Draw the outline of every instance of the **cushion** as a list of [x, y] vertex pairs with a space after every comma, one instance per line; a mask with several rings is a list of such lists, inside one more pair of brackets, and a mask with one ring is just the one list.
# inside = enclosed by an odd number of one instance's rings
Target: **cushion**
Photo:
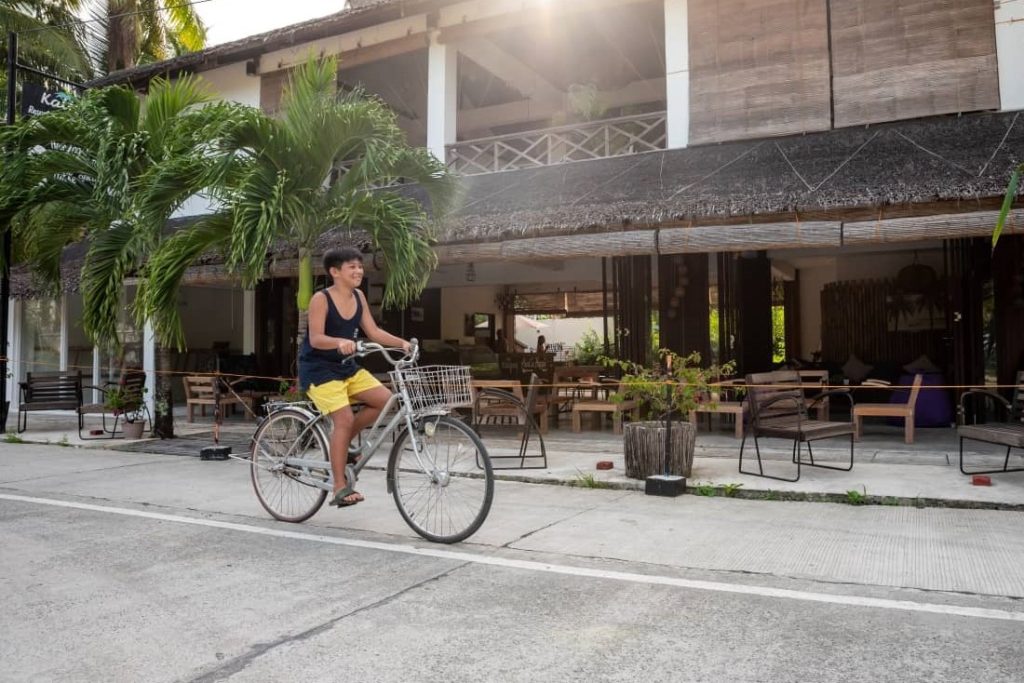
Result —
[[852, 353], [842, 368], [844, 375], [853, 382], [860, 383], [866, 378], [873, 368], [873, 366], [866, 364]]
[[920, 373], [924, 374], [941, 372], [941, 369], [936, 366], [926, 355], [923, 354], [912, 362], [904, 366], [903, 369], [907, 372], [916, 374]]

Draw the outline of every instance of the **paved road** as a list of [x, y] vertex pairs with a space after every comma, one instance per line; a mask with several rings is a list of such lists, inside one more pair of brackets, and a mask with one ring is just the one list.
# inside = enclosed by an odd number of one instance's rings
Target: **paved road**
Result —
[[421, 543], [404, 528], [376, 473], [361, 482], [369, 501], [350, 510], [325, 510], [301, 527], [274, 523], [254, 503], [242, 463], [205, 463], [189, 458], [4, 445], [0, 447], [0, 583], [5, 613], [0, 623], [0, 680], [177, 681], [507, 680], [798, 681], [1020, 681], [1024, 667], [1024, 538], [1022, 513], [847, 506], [710, 499], [653, 500], [636, 493], [501, 483], [491, 518], [473, 542], [452, 548]]

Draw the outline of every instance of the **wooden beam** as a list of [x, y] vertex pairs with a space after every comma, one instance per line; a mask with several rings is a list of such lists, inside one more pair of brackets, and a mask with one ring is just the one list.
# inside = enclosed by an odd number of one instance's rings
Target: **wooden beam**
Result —
[[342, 71], [397, 56], [426, 49], [430, 43], [427, 34], [416, 34], [366, 47], [362, 47], [341, 52], [338, 56], [339, 60], [339, 70]]
[[593, 12], [635, 4], [650, 4], [653, 0], [562, 0], [552, 4], [545, 0], [476, 0], [441, 8], [438, 26], [440, 30], [439, 38], [440, 42], [457, 42], [468, 38], [482, 36], [532, 23], [538, 23], [584, 11]]
[[[527, 99], [510, 103], [460, 111], [458, 120], [461, 137], [470, 138], [470, 133], [510, 124], [548, 119], [556, 113], [569, 111], [569, 103], [566, 95], [556, 100]], [[608, 107], [616, 107], [665, 100], [665, 78], [656, 78], [642, 81], [636, 81], [616, 91], [602, 94], [602, 102]]]
[[531, 67], [499, 47], [489, 40], [481, 38], [474, 38], [458, 45], [459, 52], [516, 89], [525, 97], [535, 97], [545, 100], [556, 101], [564, 97], [564, 93]]

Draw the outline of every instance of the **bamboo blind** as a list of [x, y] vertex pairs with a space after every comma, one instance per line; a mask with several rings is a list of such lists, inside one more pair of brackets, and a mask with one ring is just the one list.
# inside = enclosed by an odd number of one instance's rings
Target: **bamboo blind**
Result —
[[[821, 293], [822, 332], [822, 358], [827, 362], [844, 363], [851, 354], [868, 363], [876, 364], [880, 362], [903, 365], [924, 354], [940, 365], [947, 354], [943, 339], [947, 331], [940, 329], [921, 331], [890, 331], [890, 298], [897, 294], [895, 280], [871, 280], [828, 283]], [[946, 285], [943, 281], [940, 285], [944, 293]]]
[[826, 0], [689, 0], [691, 144], [823, 130], [830, 128], [829, 65]]
[[993, 0], [831, 0], [835, 123], [837, 127], [961, 112], [999, 108], [998, 79], [995, 52]]

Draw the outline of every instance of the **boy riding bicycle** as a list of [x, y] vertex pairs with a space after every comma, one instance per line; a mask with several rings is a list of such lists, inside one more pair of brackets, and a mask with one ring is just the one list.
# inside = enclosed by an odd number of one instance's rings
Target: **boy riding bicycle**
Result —
[[[352, 438], [374, 422], [392, 394], [367, 371], [359, 367], [354, 356], [361, 329], [367, 339], [383, 345], [402, 348], [408, 353], [410, 343], [379, 328], [373, 319], [364, 295], [358, 288], [364, 275], [362, 254], [354, 248], [331, 249], [324, 255], [323, 266], [334, 284], [314, 294], [309, 304], [308, 329], [299, 354], [299, 383], [320, 412], [331, 417], [333, 428], [330, 445], [330, 459], [334, 485], [334, 495], [330, 504], [340, 507], [351, 506], [365, 499], [347, 484], [345, 473]], [[355, 402], [364, 404], [358, 414], [354, 414], [351, 405]]]

